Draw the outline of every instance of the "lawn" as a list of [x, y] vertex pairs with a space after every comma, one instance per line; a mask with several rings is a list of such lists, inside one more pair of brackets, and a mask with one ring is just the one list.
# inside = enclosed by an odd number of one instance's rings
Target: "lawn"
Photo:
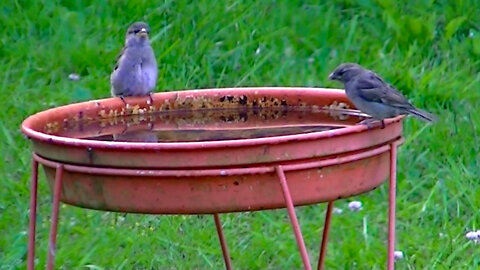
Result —
[[[398, 151], [397, 250], [404, 251], [405, 259], [397, 261], [397, 269], [480, 269], [480, 247], [465, 238], [465, 233], [480, 228], [480, 139], [480, 91], [479, 87], [480, 51], [480, 2], [464, 0], [448, 1], [338, 0], [320, 4], [316, 1], [185, 1], [53, 1], [13, 0], [0, 3], [0, 152], [4, 162], [0, 162], [0, 269], [24, 269], [26, 265], [30, 165], [30, 144], [19, 131], [20, 122], [30, 114], [55, 106], [109, 96], [109, 77], [116, 55], [121, 49], [126, 28], [132, 21], [145, 20], [150, 24], [152, 44], [159, 64], [159, 80], [156, 91], [217, 87], [256, 86], [299, 86], [342, 87], [337, 83], [326, 80], [328, 75], [340, 62], [357, 62], [376, 71], [402, 91], [416, 105], [441, 116], [439, 123], [429, 125], [412, 118], [404, 120], [406, 142]], [[212, 217], [207, 216], [148, 216], [90, 211], [62, 204], [56, 265], [58, 269], [222, 269], [223, 263]], [[386, 260], [387, 184], [373, 192], [335, 203], [343, 212], [334, 215], [326, 263], [327, 269], [385, 269]], [[285, 209], [275, 211], [221, 215], [235, 269], [301, 269], [301, 263]], [[312, 261], [316, 262], [326, 205], [296, 208]], [[49, 225], [51, 196], [42, 173], [40, 179], [37, 248], [37, 268], [45, 266]], [[353, 199], [363, 201], [363, 210], [351, 213], [346, 205]], [[80, 74], [81, 80], [71, 81], [67, 76], [72, 73]]]

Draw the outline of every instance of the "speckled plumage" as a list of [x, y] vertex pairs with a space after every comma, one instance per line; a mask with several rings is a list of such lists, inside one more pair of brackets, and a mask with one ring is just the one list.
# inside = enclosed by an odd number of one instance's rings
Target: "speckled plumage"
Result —
[[126, 36], [125, 45], [120, 54], [114, 69], [110, 77], [111, 87], [111, 92], [112, 96], [126, 97], [131, 96], [142, 96], [150, 94], [153, 90], [156, 84], [158, 71], [157, 70], [157, 64], [153, 50], [150, 45], [148, 36], [149, 28], [147, 24], [142, 22], [135, 22], [128, 28]]
[[435, 116], [427, 112], [414, 107], [405, 97], [402, 93], [386, 82], [379, 76], [373, 72], [364, 68], [357, 64], [351, 63], [345, 63], [340, 65], [329, 75], [329, 79], [341, 81], [345, 87], [346, 94], [350, 101], [354, 104], [356, 108], [378, 120], [394, 117], [399, 115], [408, 114], [412, 115], [424, 121], [432, 122], [436, 120]]

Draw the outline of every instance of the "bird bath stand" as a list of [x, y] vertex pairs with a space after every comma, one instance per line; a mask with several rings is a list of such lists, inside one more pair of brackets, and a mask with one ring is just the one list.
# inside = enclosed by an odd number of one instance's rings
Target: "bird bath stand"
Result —
[[48, 252], [47, 269], [53, 269], [60, 202], [85, 208], [128, 213], [161, 214], [211, 214], [214, 219], [225, 263], [226, 269], [233, 269], [219, 215], [223, 213], [287, 208], [288, 213], [304, 268], [312, 270], [294, 207], [324, 202], [328, 203], [317, 269], [323, 269], [332, 210], [334, 201], [370, 191], [379, 186], [389, 177], [388, 258], [387, 269], [394, 269], [396, 166], [396, 148], [402, 141], [402, 117], [387, 119], [384, 128], [368, 128], [363, 125], [356, 125], [360, 119], [345, 108], [351, 106], [342, 90], [314, 88], [238, 88], [234, 89], [215, 89], [158, 93], [153, 95], [153, 104], [148, 98], [127, 98], [127, 107], [119, 98], [113, 98], [68, 105], [41, 112], [27, 118], [22, 125], [22, 130], [33, 142], [33, 151], [28, 254], [28, 270], [34, 269], [35, 231], [37, 202], [38, 164], [43, 165], [48, 184], [53, 192], [52, 215]]

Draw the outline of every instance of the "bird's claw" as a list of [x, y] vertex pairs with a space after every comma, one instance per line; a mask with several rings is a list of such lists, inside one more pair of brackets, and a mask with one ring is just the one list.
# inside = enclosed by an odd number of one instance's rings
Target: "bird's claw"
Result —
[[381, 127], [381, 129], [384, 129], [385, 127], [384, 119], [379, 121], [375, 119], [369, 118], [357, 123], [361, 125], [366, 125], [369, 130], [373, 128], [378, 127], [379, 124]]

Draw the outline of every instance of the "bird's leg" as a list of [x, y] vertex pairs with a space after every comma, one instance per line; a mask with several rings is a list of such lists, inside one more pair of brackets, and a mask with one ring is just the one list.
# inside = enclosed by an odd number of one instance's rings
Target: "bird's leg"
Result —
[[385, 128], [385, 124], [383, 118], [381, 121], [381, 129], [384, 129]]
[[125, 106], [128, 105], [123, 95], [119, 96], [120, 100], [121, 99]]
[[152, 93], [147, 94], [149, 95], [149, 102], [146, 103], [151, 106], [153, 105], [153, 98]]

